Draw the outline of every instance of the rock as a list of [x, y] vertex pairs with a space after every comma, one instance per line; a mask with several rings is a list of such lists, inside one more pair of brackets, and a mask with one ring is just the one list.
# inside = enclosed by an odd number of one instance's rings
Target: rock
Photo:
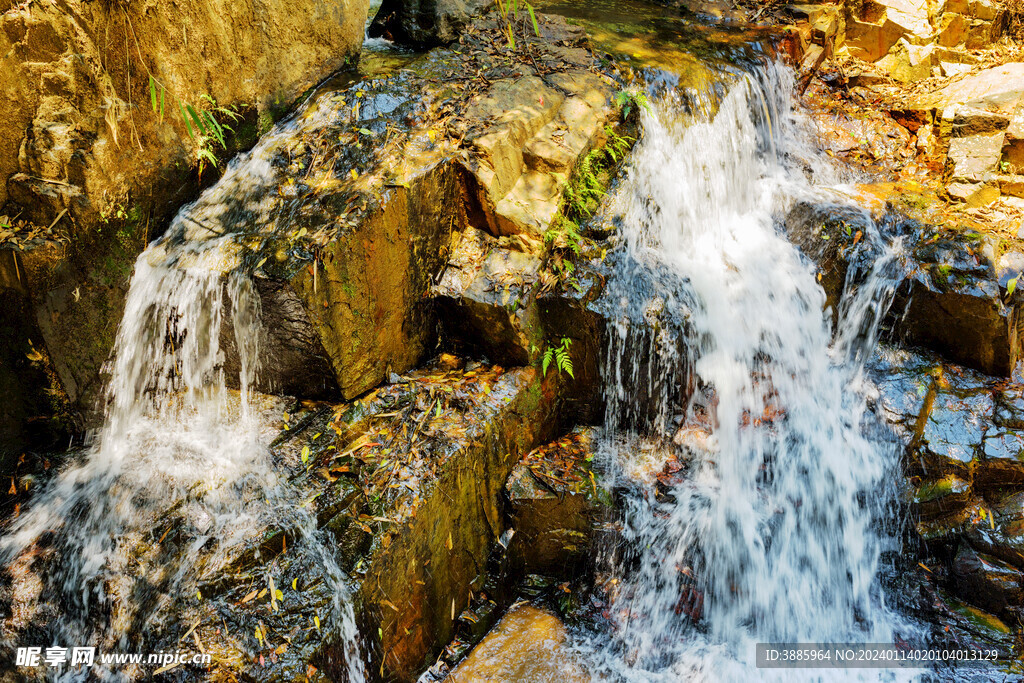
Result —
[[922, 408], [931, 391], [933, 374], [941, 368], [940, 364], [922, 355], [903, 349], [880, 345], [868, 364], [868, 373], [879, 391], [876, 403], [886, 421], [894, 427], [905, 443], [909, 443], [913, 440]]
[[1024, 198], [1024, 175], [1014, 175], [1010, 176], [1000, 176], [998, 180], [999, 184], [999, 188], [1002, 195]]
[[936, 41], [938, 45], [945, 47], [955, 47], [964, 43], [966, 39], [968, 30], [968, 21], [962, 14], [950, 12], [946, 12], [941, 17], [938, 28]]
[[940, 64], [942, 75], [947, 78], [959, 76], [968, 72], [972, 69], [970, 65], [942, 61]]
[[841, 25], [841, 17], [835, 9], [831, 8], [827, 8], [817, 17], [811, 23], [812, 33], [812, 39], [815, 44], [825, 47], [831, 55], [836, 36], [840, 29]]
[[[245, 116], [226, 139], [228, 156], [253, 144], [258, 133], [282, 115], [295, 99], [346, 63], [361, 47], [367, 3], [363, 0], [297, 3], [213, 0], [181, 2], [173, 12], [160, 12], [143, 2], [118, 5], [73, 0], [60, 6], [14, 7], [0, 15], [0, 66], [6, 76], [0, 86], [0, 200], [0, 214], [19, 215], [43, 226], [52, 224], [71, 238], [59, 255], [24, 252], [31, 319], [24, 324], [40, 328], [36, 343], [46, 350], [67, 399], [91, 422], [103, 382], [100, 372], [110, 353], [135, 259], [145, 246], [164, 229], [180, 205], [195, 198], [200, 182], [194, 171], [197, 148], [178, 117], [176, 99], [200, 109], [205, 96], [214, 98], [219, 106], [239, 108]], [[147, 70], [167, 88], [167, 116], [163, 119], [150, 109]], [[125, 64], [126, 50], [113, 50], [112, 45], [133, 46]]]
[[976, 245], [973, 249], [975, 256], [966, 252], [962, 243], [958, 244], [955, 238], [942, 238], [923, 244], [915, 251], [914, 259], [922, 265], [900, 289], [892, 310], [906, 311], [899, 325], [900, 334], [906, 340], [938, 351], [952, 360], [993, 375], [1010, 375], [1020, 353], [1019, 334], [1014, 307], [1006, 305], [995, 277], [994, 266]]
[[[257, 152], [270, 168], [249, 179], [243, 170], [223, 181], [194, 205], [175, 228], [193, 240], [214, 239], [227, 232], [233, 239], [218, 242], [219, 255], [208, 262], [222, 272], [255, 270], [265, 327], [260, 388], [315, 398], [359, 396], [394, 372], [401, 373], [419, 364], [436, 349], [439, 312], [452, 322], [445, 331], [456, 347], [481, 351], [504, 364], [531, 364], [546, 347], [533, 299], [545, 234], [560, 210], [563, 184], [581, 158], [604, 139], [606, 122], [617, 116], [607, 79], [588, 70], [594, 60], [588, 51], [559, 43], [533, 46], [538, 60], [545, 61], [556, 50], [566, 69], [542, 77], [496, 78], [475, 96], [455, 97], [434, 75], [464, 69], [464, 59], [491, 59], [484, 48], [494, 21], [482, 20], [459, 51], [438, 48], [393, 78], [369, 81], [316, 99], [295, 119], [302, 134], [272, 136]], [[459, 128], [439, 137], [440, 122], [422, 113], [443, 103], [461, 114], [451, 118]], [[578, 30], [542, 15], [538, 20], [547, 34], [581, 40]], [[504, 247], [482, 264], [480, 246], [494, 240], [476, 227], [505, 235]], [[325, 154], [306, 141], [340, 137], [350, 144]], [[456, 264], [442, 288], [435, 288], [450, 261]], [[373, 142], [369, 150], [359, 151], [362, 141]], [[457, 149], [464, 138], [470, 151]]]
[[963, 536], [975, 550], [1008, 563], [1018, 569], [1024, 569], [1024, 491], [1016, 491], [996, 496], [988, 505], [986, 519], [981, 519], [966, 530]]
[[996, 22], [980, 20], [972, 20], [967, 27], [967, 35], [965, 43], [965, 47], [970, 50], [978, 50], [988, 48], [999, 39], [1002, 33], [1002, 26], [1000, 22]]
[[976, 208], [990, 205], [999, 199], [1000, 191], [999, 186], [980, 183], [953, 182], [946, 187], [947, 193], [951, 199], [963, 202], [970, 208]]
[[[427, 478], [421, 491], [408, 493], [413, 506], [390, 529], [394, 539], [372, 552], [360, 592], [360, 605], [381, 630], [374, 649], [389, 674], [405, 679], [414, 678], [423, 663], [451, 638], [455, 616], [466, 607], [470, 590], [480, 590], [490, 548], [503, 531], [498, 498], [506, 479], [521, 455], [549, 438], [553, 423], [554, 391], [551, 381], [542, 381], [538, 369], [523, 368], [500, 375], [497, 380], [487, 380], [490, 390], [485, 393], [479, 383], [474, 391], [483, 413], [463, 423], [465, 434], [448, 430], [456, 440], [457, 448], [443, 447], [434, 454], [439, 458], [436, 474]], [[400, 608], [397, 612], [387, 606], [388, 601]], [[377, 627], [363, 633], [378, 633]]]
[[850, 55], [868, 62], [875, 62], [884, 57], [903, 35], [902, 28], [884, 16], [875, 21], [862, 20], [849, 15], [846, 20], [846, 26], [845, 45], [849, 51]]
[[579, 575], [579, 566], [586, 561], [594, 541], [597, 524], [608, 517], [610, 500], [593, 469], [596, 428], [578, 428], [569, 434], [526, 455], [513, 471], [505, 486], [515, 534], [509, 547], [510, 560], [514, 568], [522, 574], [537, 574], [569, 578]]
[[[920, 231], [915, 224], [896, 224], [894, 230], [914, 231], [915, 235], [908, 244], [910, 271], [898, 287], [891, 310], [894, 336], [904, 342], [923, 346], [943, 354], [952, 360], [987, 373], [1006, 376], [1011, 373], [1020, 355], [1019, 334], [1015, 304], [1006, 303], [995, 274], [994, 254], [977, 233], [931, 228]], [[856, 234], [869, 235], [870, 231], [864, 223], [868, 218], [862, 211], [824, 201], [820, 203], [796, 202], [784, 221], [788, 235], [820, 269], [820, 281], [826, 292], [827, 306], [835, 306], [845, 286], [851, 264], [863, 273], [877, 255], [876, 246], [864, 241], [854, 242]]]
[[1002, 153], [1004, 134], [1000, 132], [970, 135], [962, 137], [955, 137], [950, 141], [947, 159], [947, 172], [954, 181], [983, 182], [990, 180], [997, 170]]
[[530, 349], [539, 343], [535, 329], [539, 324], [535, 307], [531, 306], [533, 299], [532, 291], [540, 276], [541, 259], [534, 255], [509, 249], [501, 249], [497, 239], [482, 231], [469, 227], [461, 233], [448, 261], [448, 267], [432, 291], [438, 302], [440, 318], [444, 327], [443, 334], [456, 348], [482, 354], [506, 365], [521, 365], [530, 363], [535, 353]]
[[589, 683], [592, 679], [577, 656], [565, 646], [566, 630], [561, 621], [550, 612], [524, 603], [512, 608], [444, 681], [451, 683], [474, 681], [493, 683], [510, 683], [514, 681], [564, 681], [568, 683]]
[[877, 66], [889, 74], [893, 79], [905, 83], [913, 82], [927, 78], [932, 74], [934, 45], [919, 46], [910, 43], [902, 37], [886, 56], [876, 62]]
[[950, 84], [935, 92], [914, 98], [909, 104], [909, 109], [928, 110], [943, 110], [951, 105], [966, 103], [981, 109], [992, 111], [1011, 112], [1024, 95], [1024, 62], [1015, 62], [987, 69], [954, 83]]
[[994, 112], [967, 105], [957, 105], [952, 109], [951, 129], [950, 133], [954, 137], [969, 137], [977, 135], [993, 135], [1001, 133], [1007, 129], [1010, 123], [1010, 118], [1002, 112]]
[[1021, 583], [1024, 576], [1021, 572], [1009, 565], [992, 557], [979, 553], [964, 544], [957, 553], [952, 566], [953, 575], [957, 592], [960, 596], [981, 608], [1005, 619], [1016, 611], [1021, 606], [1024, 595]]
[[77, 426], [73, 424], [61, 424], [61, 419], [67, 421], [71, 415], [60, 415], [53, 407], [68, 401], [42, 340], [34, 315], [30, 298], [21, 276], [24, 266], [19, 260], [19, 252], [13, 249], [0, 249], [0, 393], [3, 397], [0, 407], [0, 472], [9, 476], [14, 473], [17, 458], [26, 451], [51, 444], [58, 438], [66, 445], [65, 432]]
[[939, 479], [926, 481], [916, 488], [912, 502], [915, 510], [921, 520], [931, 520], [941, 516], [951, 514], [964, 508], [973, 497], [969, 482], [957, 476], [951, 474]]
[[931, 401], [926, 401], [918, 418], [914, 452], [910, 459], [923, 475], [938, 480], [950, 475], [970, 481], [971, 467], [982, 447], [987, 425], [994, 410], [992, 398], [982, 387], [964, 395], [947, 391], [934, 386]]
[[[524, 453], [553, 438], [555, 397], [553, 382], [544, 380], [535, 368], [504, 369], [459, 359], [465, 369], [446, 370], [438, 363], [406, 372], [401, 383], [383, 385], [352, 404], [292, 411], [293, 424], [273, 442], [277, 460], [290, 471], [288, 486], [316, 512], [316, 526], [335, 539], [339, 564], [353, 582], [351, 597], [369, 670], [382, 680], [413, 680], [451, 639], [461, 614], [488, 584], [491, 552], [506, 529], [501, 510], [504, 482]], [[272, 633], [287, 633], [298, 623], [308, 630], [311, 614], [330, 614], [332, 594], [324, 586], [321, 556], [303, 552], [288, 521], [281, 520], [282, 529], [269, 528], [253, 547], [237, 548], [232, 570], [203, 587], [204, 602], [244, 628], [230, 630], [247, 634], [260, 622]], [[344, 680], [344, 650], [315, 631], [313, 639], [300, 634], [274, 665], [245, 657], [245, 676], [258, 680], [281, 680], [284, 665], [302, 673], [312, 663], [330, 680]], [[272, 613], [261, 601], [241, 601], [250, 589], [248, 575], [263, 577], [270, 571], [287, 578], [299, 576], [299, 595], [289, 593], [283, 609]], [[387, 434], [399, 434], [409, 424], [409, 438], [385, 444]], [[233, 636], [224, 631], [203, 640], [212, 645]], [[182, 634], [193, 619], [182, 617]]]
[[536, 244], [552, 225], [561, 205], [565, 183], [582, 158], [592, 149], [604, 143], [604, 128], [617, 112], [610, 101], [613, 91], [607, 79], [583, 70], [550, 75], [548, 82], [536, 77], [496, 82], [487, 95], [470, 103], [466, 115], [470, 130], [482, 128], [475, 122], [492, 122], [482, 133], [472, 132], [466, 138], [472, 150], [464, 162], [475, 180], [476, 188], [471, 191], [491, 233], [495, 235], [519, 235]]
[[804, 75], [808, 75], [814, 72], [821, 65], [825, 58], [826, 54], [825, 49], [821, 46], [816, 44], [808, 47], [800, 64], [800, 72]]

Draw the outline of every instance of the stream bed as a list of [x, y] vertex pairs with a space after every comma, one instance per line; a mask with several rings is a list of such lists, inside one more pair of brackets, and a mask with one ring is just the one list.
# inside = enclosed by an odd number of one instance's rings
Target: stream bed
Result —
[[[1020, 594], [1014, 491], [1017, 452], [998, 462], [985, 427], [963, 456], [934, 444], [969, 442], [971, 420], [928, 430], [941, 360], [897, 350], [901, 328], [918, 315], [921, 254], [940, 240], [862, 198], [869, 177], [823, 154], [797, 96], [797, 76], [778, 60], [772, 36], [717, 10], [679, 12], [641, 3], [552, 3], [538, 8], [580, 23], [591, 36], [561, 18], [543, 18], [527, 60], [508, 59], [497, 48], [502, 26], [486, 18], [456, 46], [417, 56], [368, 40], [362, 71], [330, 80], [246, 152], [138, 258], [109, 370], [103, 425], [46, 480], [0, 539], [4, 569], [4, 639], [9, 649], [92, 646], [102, 652], [189, 653], [169, 664], [101, 660], [57, 666], [4, 662], [4, 680], [432, 680], [543, 681], [948, 680], [951, 667], [798, 669], [760, 667], [758, 643], [877, 643], [904, 649], [950, 647], [997, 652], [999, 661], [954, 671], [958, 679], [1009, 680]], [[954, 265], [938, 272], [961, 279], [926, 292], [1002, 302], [991, 274]], [[968, 542], [973, 516], [939, 529], [971, 501], [1002, 538]], [[587, 209], [573, 205], [581, 164], [605, 182]], [[1013, 389], [979, 374], [967, 398]], [[964, 585], [984, 599], [962, 604], [945, 591]], [[998, 436], [1009, 453], [1017, 434], [1007, 427]]]

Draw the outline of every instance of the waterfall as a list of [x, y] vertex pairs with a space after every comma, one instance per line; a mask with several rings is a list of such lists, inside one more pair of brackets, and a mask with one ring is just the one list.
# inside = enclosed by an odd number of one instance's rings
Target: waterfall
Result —
[[[8, 566], [30, 563], [22, 558], [45, 558], [36, 613], [50, 612], [45, 643], [11, 642], [11, 648], [25, 646], [94, 647], [107, 652], [147, 652], [171, 628], [188, 629], [175, 621], [180, 603], [203, 599], [199, 586], [227, 571], [234, 556], [269, 528], [285, 529], [303, 548], [288, 551], [310, 553], [334, 592], [332, 615], [322, 615], [326, 637], [336, 637], [344, 651], [350, 683], [365, 680], [346, 576], [338, 566], [332, 544], [318, 532], [315, 515], [299, 498], [299, 487], [286, 486], [286, 471], [268, 449], [284, 403], [251, 391], [259, 371], [261, 328], [259, 299], [251, 279], [235, 268], [233, 236], [225, 229], [240, 219], [261, 226], [271, 221], [266, 196], [282, 172], [271, 164], [276, 149], [298, 134], [337, 119], [342, 106], [328, 103], [310, 115], [303, 111], [271, 132], [250, 152], [234, 160], [222, 179], [176, 217], [166, 236], [150, 245], [137, 260], [109, 369], [104, 422], [88, 451], [53, 478], [0, 541], [0, 556]], [[95, 669], [49, 669], [54, 678], [77, 680], [92, 676], [118, 680], [148, 678], [154, 671], [118, 665], [107, 671], [97, 662]], [[225, 368], [225, 340], [232, 344], [238, 359], [238, 377], [229, 377]]]
[[[772, 671], [753, 668], [756, 642], [889, 642], [909, 628], [886, 604], [878, 579], [880, 555], [896, 543], [884, 521], [899, 477], [897, 445], [873, 437], [862, 366], [877, 339], [879, 322], [889, 306], [902, 264], [900, 245], [871, 234], [879, 253], [856, 285], [851, 274], [835, 335], [813, 264], [787, 238], [779, 219], [797, 198], [838, 201], [828, 188], [847, 180], [815, 150], [790, 100], [795, 85], [787, 70], [770, 66], [735, 78], [721, 97], [669, 93], [659, 97], [642, 117], [642, 135], [611, 209], [620, 219], [620, 252], [610, 280], [610, 299], [622, 307], [606, 365], [607, 459], [627, 489], [623, 525], [626, 550], [613, 564], [612, 640], [597, 646], [598, 668], [630, 680], [771, 680]], [[632, 486], [641, 439], [681, 426], [701, 425], [710, 437], [689, 452], [688, 470], [666, 495], [656, 496], [651, 485]], [[653, 305], [686, 330], [678, 340], [635, 344], [632, 320], [648, 315]], [[639, 386], [661, 393], [643, 421], [635, 413]], [[813, 679], [878, 677], [878, 671], [806, 672]], [[802, 670], [777, 670], [779, 680], [793, 680]], [[672, 403], [689, 393], [685, 406]]]

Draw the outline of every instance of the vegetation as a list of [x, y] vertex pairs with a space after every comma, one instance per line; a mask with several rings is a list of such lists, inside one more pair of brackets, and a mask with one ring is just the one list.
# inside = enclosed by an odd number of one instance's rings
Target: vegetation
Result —
[[[521, 36], [526, 36], [526, 16], [522, 16], [520, 12], [519, 0], [509, 0], [505, 3], [500, 0], [494, 0], [501, 20], [505, 27], [509, 48], [514, 50], [517, 44], [515, 38], [517, 27]], [[537, 38], [541, 35], [533, 7], [527, 2], [523, 3], [534, 33]]]
[[[219, 114], [223, 117], [233, 122], [240, 120], [241, 116], [234, 107], [220, 107], [211, 96], [205, 94], [200, 97], [202, 103], [198, 109], [180, 98], [172, 97], [190, 138], [198, 143], [197, 156], [200, 177], [206, 164], [216, 167], [217, 159], [212, 147], [216, 143], [223, 150], [227, 149], [226, 133], [235, 131], [228, 123], [221, 123], [215, 114]], [[152, 111], [158, 115], [161, 121], [164, 121], [168, 89], [150, 74], [149, 79], [149, 88]]]
[[562, 337], [559, 346], [549, 346], [545, 351], [541, 359], [542, 374], [546, 375], [548, 370], [553, 362], [559, 373], [564, 372], [574, 379], [572, 360], [569, 349], [572, 343], [570, 338], [566, 337]]

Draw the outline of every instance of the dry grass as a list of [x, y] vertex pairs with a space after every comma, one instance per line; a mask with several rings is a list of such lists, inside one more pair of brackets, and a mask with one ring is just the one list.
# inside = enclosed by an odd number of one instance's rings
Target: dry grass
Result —
[[1007, 34], [1017, 40], [1024, 40], [1024, 0], [1003, 0], [1003, 4], [1008, 14]]

